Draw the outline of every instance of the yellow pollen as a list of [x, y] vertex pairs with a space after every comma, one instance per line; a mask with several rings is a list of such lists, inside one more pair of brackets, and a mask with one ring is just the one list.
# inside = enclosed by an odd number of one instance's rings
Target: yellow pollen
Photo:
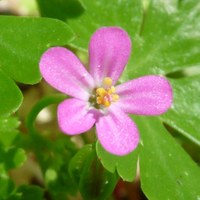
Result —
[[102, 97], [103, 95], [104, 97], [107, 93], [107, 92], [104, 88], [99, 88], [96, 90], [96, 94]]
[[116, 92], [116, 90], [114, 86], [111, 87], [111, 92], [114, 93]]
[[119, 95], [115, 94], [114, 93], [112, 97], [113, 101], [115, 101], [119, 100]]
[[106, 101], [105, 100], [103, 104], [105, 107], [109, 107], [111, 103], [107, 100]]
[[112, 86], [112, 79], [109, 77], [107, 77], [103, 79], [103, 87], [100, 87], [96, 89], [96, 102], [98, 105], [102, 105], [106, 107], [109, 107], [113, 101], [114, 102], [115, 102], [119, 100], [119, 96], [120, 95], [116, 94], [116, 90], [114, 86]]
[[102, 104], [102, 98], [101, 97], [97, 97], [97, 104]]
[[111, 87], [112, 85], [112, 79], [109, 77], [105, 77], [103, 80], [103, 86], [107, 87]]

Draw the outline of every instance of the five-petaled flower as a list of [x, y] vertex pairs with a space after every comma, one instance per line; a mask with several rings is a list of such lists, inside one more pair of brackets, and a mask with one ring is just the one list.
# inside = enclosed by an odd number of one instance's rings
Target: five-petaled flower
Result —
[[62, 47], [53, 47], [47, 50], [42, 56], [40, 62], [40, 70], [42, 75], [47, 82], [58, 90], [72, 97], [61, 102], [58, 107], [58, 124], [63, 132], [70, 135], [76, 135], [87, 131], [95, 125], [98, 139], [103, 147], [110, 153], [118, 155], [124, 155], [129, 153], [137, 147], [139, 140], [139, 133], [137, 127], [128, 115], [128, 113], [138, 115], [159, 115], [167, 111], [172, 102], [172, 90], [168, 81], [164, 77], [153, 75], [144, 76], [124, 83], [116, 86], [115, 85], [128, 61], [131, 50], [131, 41], [127, 33], [122, 29], [118, 27], [102, 27], [95, 32], [91, 38], [89, 46], [89, 60], [90, 74], [72, 51]]

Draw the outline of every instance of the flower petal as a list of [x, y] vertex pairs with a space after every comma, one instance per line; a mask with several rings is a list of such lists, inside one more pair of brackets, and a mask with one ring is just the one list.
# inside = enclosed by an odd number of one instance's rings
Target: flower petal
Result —
[[50, 85], [54, 87], [58, 90], [71, 96], [81, 99], [88, 99], [89, 95], [87, 89], [93, 87], [94, 82], [91, 76], [90, 75], [76, 56], [70, 51], [62, 47], [54, 47], [49, 49], [42, 55], [42, 56], [39, 64], [41, 73], [44, 78]]
[[137, 146], [139, 141], [139, 135], [138, 130], [136, 126], [133, 121], [129, 118], [127, 114], [113, 106], [112, 105], [112, 110], [110, 109], [109, 113], [106, 115], [102, 115], [98, 120], [96, 123], [96, 126], [98, 138], [102, 146], [109, 152], [116, 155], [124, 155], [129, 153], [134, 150]]
[[131, 41], [127, 33], [122, 29], [118, 27], [104, 27], [99, 29], [98, 29], [93, 35], [91, 39], [89, 47], [90, 65], [90, 70], [91, 74], [98, 85], [100, 85], [103, 78], [106, 77], [110, 77], [112, 78], [114, 83], [117, 81], [123, 70], [128, 61], [128, 59], [130, 55], [131, 49]]
[[164, 77], [153, 75], [149, 75], [151, 76], [144, 76], [134, 80], [129, 81], [118, 86], [116, 88], [117, 93], [120, 97], [118, 102], [117, 103], [125, 112], [134, 114], [145, 115], [159, 115], [167, 111], [170, 107], [172, 103], [173, 96], [172, 91], [172, 89], [169, 82]]
[[72, 135], [79, 134], [85, 132], [91, 128], [94, 125], [95, 121], [94, 115], [92, 113], [88, 112], [89, 103], [78, 99], [70, 98], [72, 99], [68, 99], [59, 104], [57, 113], [58, 117], [58, 123], [62, 131], [67, 134]]

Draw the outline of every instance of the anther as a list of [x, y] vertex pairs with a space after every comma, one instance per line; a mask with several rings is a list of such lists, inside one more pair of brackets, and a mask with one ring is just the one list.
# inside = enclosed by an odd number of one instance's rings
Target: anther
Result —
[[109, 77], [105, 77], [103, 80], [103, 86], [106, 87], [111, 87], [112, 85], [112, 79]]
[[96, 91], [96, 102], [98, 105], [102, 105], [106, 107], [109, 107], [110, 106], [112, 102], [116, 102], [119, 98], [119, 95], [116, 94], [116, 90], [114, 86], [112, 86], [112, 79], [109, 77], [105, 77], [103, 80], [103, 84], [102, 82], [103, 87], [97, 88]]

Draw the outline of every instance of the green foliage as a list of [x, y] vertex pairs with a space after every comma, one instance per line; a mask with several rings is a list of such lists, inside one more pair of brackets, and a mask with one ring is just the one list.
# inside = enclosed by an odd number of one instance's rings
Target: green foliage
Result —
[[[200, 115], [199, 97], [200, 89], [200, 75], [189, 77], [188, 73], [182, 70], [195, 68], [199, 69], [200, 63], [199, 55], [200, 49], [200, 3], [195, 0], [171, 0], [167, 1], [159, 0], [79, 0], [36, 0], [42, 17], [35, 18], [0, 16], [0, 125], [0, 199], [5, 200], [43, 199], [47, 197], [53, 200], [59, 199], [64, 200], [70, 195], [75, 196], [79, 191], [84, 199], [107, 199], [111, 194], [119, 178], [125, 181], [133, 181], [136, 175], [137, 163], [139, 164], [139, 169], [142, 189], [149, 200], [170, 199], [200, 199], [200, 192], [199, 185], [200, 175], [199, 168], [182, 148], [183, 138], [191, 144], [190, 151], [192, 158], [200, 149], [200, 137], [199, 133]], [[110, 154], [104, 150], [97, 140], [96, 148], [91, 145], [85, 145], [81, 150], [71, 141], [71, 137], [66, 136], [55, 130], [41, 132], [35, 129], [36, 119], [41, 110], [52, 104], [57, 104], [67, 97], [62, 94], [44, 98], [33, 107], [27, 118], [26, 128], [28, 129], [26, 134], [21, 135], [17, 129], [20, 123], [17, 118], [9, 116], [19, 109], [23, 99], [22, 93], [15, 82], [26, 84], [35, 84], [41, 81], [41, 77], [38, 66], [39, 60], [43, 52], [51, 46], [67, 46], [80, 55], [81, 51], [87, 52], [89, 40], [94, 31], [103, 26], [120, 26], [128, 32], [133, 44], [133, 50], [128, 64], [119, 82], [123, 82], [147, 74], [157, 74], [170, 77], [170, 82], [173, 88], [174, 100], [172, 108], [164, 115], [156, 117], [132, 116], [138, 127], [141, 135], [140, 146], [129, 155], [121, 157]], [[30, 184], [16, 187], [9, 175], [9, 170], [22, 166], [26, 159], [26, 152], [32, 152], [36, 157], [35, 161], [39, 166], [43, 177], [41, 185], [35, 186]], [[176, 138], [180, 135], [180, 145], [172, 136]], [[80, 136], [81, 142], [86, 141]], [[49, 17], [54, 19], [42, 18]]]
[[92, 150], [92, 145], [85, 145], [81, 150], [77, 152], [73, 158], [71, 160], [69, 164], [69, 170], [70, 176], [74, 179], [77, 184], [79, 184], [81, 173], [84, 167], [86, 161], [89, 155], [92, 154], [93, 148]]
[[129, 79], [143, 75], [148, 74], [164, 74], [175, 71], [180, 70], [187, 67], [196, 66], [200, 64], [198, 53], [200, 39], [199, 34], [200, 23], [199, 2], [195, 1], [181, 1], [177, 0], [173, 1], [162, 1], [152, 0], [149, 4], [144, 11], [143, 16], [143, 23], [139, 34], [139, 38], [136, 38], [133, 55], [130, 60], [129, 65], [127, 71]]
[[133, 52], [126, 70], [122, 78], [123, 81], [146, 74], [164, 74], [182, 69], [187, 67], [198, 66], [200, 61], [198, 56], [200, 39], [199, 34], [200, 25], [199, 2], [195, 1], [159, 1], [155, 0], [149, 1], [117, 1], [113, 0], [109, 1], [104, 0], [100, 1], [82, 0], [85, 10], [84, 14], [77, 19], [73, 19], [68, 22], [74, 31], [75, 35], [75, 40], [72, 41], [72, 44], [81, 49], [87, 50], [89, 39], [93, 32], [98, 28], [102, 26], [119, 26], [125, 29], [130, 35], [133, 42]]
[[71, 159], [74, 154], [77, 150], [75, 146], [71, 141], [70, 138], [60, 134], [58, 135], [52, 131], [53, 139], [48, 138], [50, 137], [45, 137], [39, 132], [35, 128], [35, 119], [42, 109], [49, 105], [61, 102], [66, 96], [64, 95], [59, 95], [57, 94], [53, 96], [46, 97], [37, 102], [29, 114], [27, 118], [27, 126], [30, 136], [27, 141], [23, 141], [26, 143], [26, 147], [28, 151], [33, 151], [37, 157], [39, 164], [44, 175], [44, 184], [47, 189], [49, 194], [53, 200], [60, 199], [66, 199], [66, 194], [68, 193], [74, 195], [76, 191], [76, 186], [73, 180], [70, 176], [68, 172], [68, 166]]
[[40, 187], [36, 186], [31, 186], [24, 185], [20, 186], [17, 190], [16, 193], [7, 198], [6, 200], [37, 200], [35, 199], [39, 200], [43, 200], [44, 192]]
[[77, 17], [82, 14], [84, 10], [82, 6], [78, 0], [37, 0], [37, 4], [38, 3], [41, 15], [44, 17], [56, 18], [64, 21], [68, 19], [68, 18], [72, 18]]
[[199, 108], [200, 96], [198, 95], [200, 92], [200, 76], [195, 76], [193, 77], [189, 77], [175, 80], [171, 80], [172, 85], [174, 94], [174, 102], [172, 107], [171, 110], [161, 117], [166, 123], [173, 127], [190, 140], [200, 146], [200, 136], [199, 131], [200, 117], [199, 119], [200, 113], [200, 106]]
[[5, 115], [7, 115], [7, 113], [11, 113], [16, 111], [19, 107], [22, 101], [22, 96], [21, 92], [12, 79], [11, 79], [5, 75], [1, 68], [0, 69], [0, 97], [1, 95], [0, 104], [0, 116]]
[[54, 19], [30, 18], [16, 17], [0, 16], [0, 26], [1, 28], [0, 37], [0, 93], [1, 97], [0, 102], [0, 115], [14, 112], [18, 109], [22, 101], [22, 94], [14, 83], [11, 79], [13, 79], [18, 82], [29, 84], [33, 84], [40, 81], [41, 77], [38, 66], [39, 60], [42, 54], [48, 47], [53, 46], [62, 45], [66, 45], [68, 41], [72, 39], [72, 33], [70, 29], [66, 24]]
[[0, 162], [0, 186], [1, 184], [0, 191], [0, 195], [2, 200], [7, 200], [10, 195], [13, 191], [14, 189], [14, 185], [9, 178], [9, 177], [6, 171]]
[[11, 17], [1, 16], [0, 19], [1, 32], [0, 33], [1, 43], [0, 48], [0, 52], [1, 69], [5, 71], [8, 76], [19, 82], [30, 84], [38, 83], [41, 78], [38, 66], [39, 60], [43, 52], [48, 48], [52, 46], [63, 45], [67, 45], [68, 41], [72, 39], [72, 35], [71, 31], [68, 26], [60, 21], [53, 19], [31, 18], [15, 17]]
[[18, 130], [15, 129], [19, 126], [19, 120], [18, 122], [17, 118], [11, 117], [0, 117], [0, 142], [1, 146], [6, 147], [6, 148], [12, 145], [12, 144], [15, 140], [18, 134]]
[[[127, 67], [121, 78], [120, 82], [123, 82], [142, 75], [151, 74], [157, 74], [164, 75], [184, 69], [193, 66], [199, 66], [200, 61], [198, 56], [200, 39], [199, 35], [200, 25], [199, 2], [195, 1], [144, 1], [140, 3], [136, 1], [109, 1], [109, 3], [105, 1], [86, 1], [82, 0], [86, 12], [79, 18], [68, 21], [74, 31], [76, 36], [71, 44], [81, 49], [87, 50], [89, 38], [96, 29], [102, 26], [120, 26], [126, 30], [131, 36], [133, 44], [133, 52]], [[164, 198], [175, 199], [183, 190], [185, 191], [182, 195], [181, 199], [192, 199], [199, 198], [198, 188], [192, 189], [191, 186], [198, 185], [196, 181], [199, 179], [199, 175], [195, 176], [198, 168], [189, 160], [186, 153], [177, 148], [171, 153], [163, 150], [161, 160], [157, 157], [159, 152], [150, 161], [151, 152], [155, 152], [150, 144], [144, 149], [140, 150], [141, 161], [142, 179], [143, 190], [150, 199], [166, 199]], [[200, 140], [198, 127], [199, 127], [199, 102], [198, 90], [200, 77], [188, 78], [177, 80], [171, 80], [174, 91], [174, 104], [171, 110], [166, 114], [160, 117], [161, 119], [192, 141], [199, 145]], [[147, 118], [147, 121], [143, 120], [143, 127], [140, 131], [142, 135], [146, 133], [147, 135], [152, 134], [156, 144], [161, 145], [156, 147], [159, 151], [162, 146], [166, 146], [172, 149], [175, 144], [171, 143], [171, 139], [165, 140], [165, 145], [162, 142], [166, 136], [161, 135], [159, 140], [156, 133], [163, 132], [163, 127], [159, 120], [157, 123], [149, 123]], [[113, 156], [103, 150], [98, 143], [97, 148], [97, 152], [105, 168], [113, 172], [116, 167], [120, 176], [126, 180], [125, 176], [119, 170], [119, 159], [113, 160]], [[150, 183], [155, 178], [160, 178], [156, 180], [159, 184], [163, 180], [159, 189]], [[165, 168], [169, 154], [174, 155], [174, 159], [170, 160], [169, 168]], [[181, 164], [175, 158], [179, 153], [182, 160]], [[147, 159], [152, 166], [144, 167]], [[134, 166], [129, 164], [129, 169], [135, 169], [136, 162]], [[154, 174], [150, 177], [151, 169], [155, 169]], [[174, 185], [179, 185], [173, 188], [167, 186]], [[187, 159], [188, 166], [183, 165]], [[130, 179], [135, 175], [128, 174]], [[171, 189], [170, 194], [165, 188]], [[135, 162], [131, 158], [128, 162]], [[168, 173], [172, 170], [172, 175]], [[137, 154], [134, 159], [137, 160]], [[126, 12], [122, 12], [125, 8]], [[178, 174], [177, 170], [181, 171]], [[85, 37], [78, 37], [80, 35]]]
[[15, 146], [15, 141], [20, 138], [19, 137], [19, 132], [16, 128], [19, 126], [19, 122], [16, 118], [12, 117], [0, 117], [0, 194], [1, 198], [6, 200], [14, 191], [15, 187], [8, 174], [8, 170], [22, 166], [26, 159], [25, 151], [19, 147]]
[[118, 180], [118, 178], [116, 174], [115, 173], [111, 173], [104, 169], [101, 164], [98, 158], [97, 157], [95, 152], [91, 145], [87, 145], [82, 148], [72, 159], [69, 165], [69, 172], [76, 182], [84, 199], [94, 199], [103, 200], [108, 198], [114, 189], [115, 186]]
[[[169, 134], [155, 117], [133, 117], [139, 128], [141, 134], [141, 138], [140, 142], [141, 146], [140, 157], [140, 167], [141, 181], [142, 187], [145, 193], [149, 199], [168, 199], [172, 200], [177, 199], [198, 199], [200, 196], [200, 190], [199, 185], [200, 173], [199, 168]], [[152, 184], [152, 179], [153, 181], [156, 184]]]
[[14, 168], [19, 167], [23, 164], [26, 159], [25, 151], [23, 149], [17, 148], [10, 148], [4, 152], [1, 152], [1, 157], [0, 161], [4, 162], [4, 165], [7, 170]]
[[9, 169], [15, 168], [21, 166], [24, 162], [26, 159], [25, 153], [23, 149], [17, 147], [16, 148], [14, 144], [17, 139], [19, 139], [19, 132], [16, 128], [19, 126], [19, 122], [16, 118], [12, 117], [6, 117], [8, 118], [2, 117], [0, 117], [0, 155], [1, 155], [0, 159], [0, 163], [3, 163], [4, 168], [8, 170]]
[[41, 188], [36, 186], [30, 186], [22, 185], [24, 186], [20, 186], [17, 191], [18, 195], [19, 193], [20, 199], [21, 200], [43, 200], [43, 192]]
[[140, 25], [142, 21], [142, 8], [140, 0], [128, 1], [124, 1], [108, 0], [110, 1], [102, 0], [95, 1], [91, 0], [82, 0], [83, 7], [85, 8], [85, 12], [78, 18], [68, 20], [68, 23], [73, 30], [75, 34], [75, 38], [71, 44], [76, 47], [80, 49], [87, 50], [88, 46], [89, 39], [96, 29], [105, 26], [119, 26], [123, 28], [133, 37], [140, 31]]
[[[129, 181], [130, 182], [134, 180], [136, 174], [136, 170], [138, 158], [138, 148], [136, 149], [131, 153], [125, 156], [117, 156], [109, 153], [101, 146], [99, 142], [97, 142], [96, 149], [99, 160], [100, 160], [105, 168], [111, 172], [114, 173], [115, 171], [116, 170], [121, 178], [125, 181]], [[130, 167], [127, 167], [128, 166]]]

